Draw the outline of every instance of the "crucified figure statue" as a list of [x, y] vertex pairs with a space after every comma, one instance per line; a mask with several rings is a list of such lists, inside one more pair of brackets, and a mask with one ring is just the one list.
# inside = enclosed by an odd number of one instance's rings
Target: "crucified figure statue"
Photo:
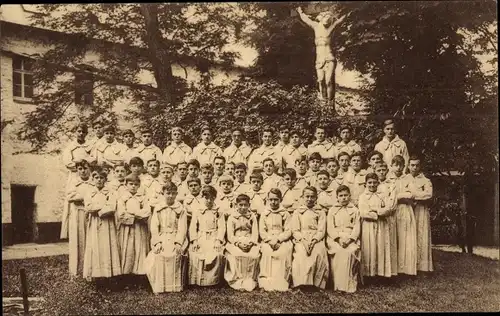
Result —
[[318, 94], [318, 98], [323, 101], [323, 94], [324, 96], [323, 81], [326, 87], [326, 95], [328, 101], [332, 101], [333, 97], [334, 89], [332, 82], [335, 69], [336, 61], [331, 48], [331, 34], [333, 31], [349, 14], [344, 15], [332, 22], [334, 15], [328, 11], [320, 12], [317, 16], [317, 21], [312, 20], [309, 16], [304, 13], [301, 7], [297, 7], [297, 11], [302, 21], [312, 28], [315, 34], [316, 56], [315, 69], [316, 67], [318, 85], [319, 89]]

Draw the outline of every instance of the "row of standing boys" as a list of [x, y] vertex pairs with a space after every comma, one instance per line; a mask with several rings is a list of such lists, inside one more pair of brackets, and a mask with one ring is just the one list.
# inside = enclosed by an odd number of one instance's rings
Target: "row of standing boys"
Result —
[[428, 201], [432, 198], [432, 183], [422, 174], [420, 157], [408, 155], [406, 143], [396, 134], [394, 120], [385, 120], [383, 129], [385, 136], [368, 155], [361, 154], [361, 148], [352, 138], [352, 130], [348, 125], [339, 127], [340, 141], [334, 144], [326, 139], [325, 128], [316, 127], [314, 140], [306, 149], [299, 133], [284, 126], [280, 127], [278, 144], [272, 145], [273, 130], [265, 128], [262, 133], [262, 146], [252, 149], [243, 139], [243, 129], [234, 128], [230, 146], [223, 150], [215, 144], [209, 127], [201, 128], [201, 142], [192, 149], [183, 142], [183, 130], [179, 127], [172, 127], [172, 141], [163, 151], [152, 143], [152, 131], [146, 128], [141, 130], [141, 142], [136, 144], [134, 133], [129, 129], [121, 134], [123, 142], [117, 141], [115, 129], [100, 122], [94, 123], [95, 139], [87, 139], [88, 129], [84, 123], [76, 128], [76, 136], [63, 153], [63, 161], [69, 172], [66, 198], [62, 221], [61, 238], [69, 238], [69, 274], [87, 278], [109, 278], [122, 275], [146, 275], [154, 293], [184, 290], [186, 283], [206, 286], [219, 284], [223, 278], [234, 289], [251, 291], [258, 286], [265, 290], [286, 291], [291, 286], [313, 285], [324, 289], [330, 279], [335, 290], [355, 292], [359, 282], [382, 277], [389, 278], [398, 275], [416, 275], [418, 271], [433, 271]]

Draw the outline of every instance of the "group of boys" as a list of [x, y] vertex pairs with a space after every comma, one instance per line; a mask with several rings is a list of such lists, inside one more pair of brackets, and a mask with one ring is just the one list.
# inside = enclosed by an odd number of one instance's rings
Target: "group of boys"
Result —
[[[170, 180], [179, 187], [178, 200], [189, 205], [200, 200], [198, 198], [202, 185], [213, 185], [218, 191], [217, 203], [232, 207], [233, 200], [238, 194], [245, 193], [251, 197], [252, 210], [259, 211], [263, 209], [268, 191], [272, 188], [280, 188], [283, 193], [283, 206], [290, 207], [297, 204], [304, 188], [310, 185], [318, 189], [318, 204], [327, 209], [333, 205], [336, 198], [335, 190], [340, 184], [349, 186], [354, 204], [359, 195], [364, 189], [366, 170], [362, 169], [363, 159], [361, 148], [352, 138], [352, 128], [346, 124], [339, 128], [340, 141], [336, 144], [327, 140], [324, 127], [318, 126], [315, 130], [315, 140], [306, 148], [302, 143], [300, 133], [285, 126], [279, 127], [279, 142], [273, 146], [273, 131], [266, 127], [262, 132], [262, 146], [252, 149], [243, 139], [243, 130], [238, 128], [232, 129], [232, 143], [223, 150], [213, 142], [211, 130], [207, 125], [201, 128], [201, 142], [192, 149], [183, 141], [183, 130], [179, 127], [173, 127], [171, 131], [172, 141], [163, 151], [153, 143], [153, 132], [146, 127], [140, 130], [140, 144], [136, 145], [134, 132], [126, 129], [122, 134], [123, 143], [117, 141], [115, 128], [99, 123], [93, 126], [97, 137], [93, 142], [91, 156], [94, 164], [107, 171], [110, 186], [118, 190], [124, 183], [124, 177], [130, 173], [139, 176], [143, 193], [153, 200], [160, 195], [162, 186]], [[369, 155], [369, 163], [372, 168], [383, 160], [383, 154]]]

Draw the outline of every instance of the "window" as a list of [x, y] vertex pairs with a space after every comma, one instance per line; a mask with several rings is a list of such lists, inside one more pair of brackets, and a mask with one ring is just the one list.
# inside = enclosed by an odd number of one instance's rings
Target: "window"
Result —
[[32, 70], [33, 60], [20, 56], [13, 56], [13, 96], [20, 98], [33, 98], [33, 75]]
[[82, 74], [75, 74], [75, 104], [80, 105], [84, 105], [89, 106], [93, 105], [93, 98], [94, 100], [93, 91], [93, 87], [94, 83], [92, 78], [90, 76]]

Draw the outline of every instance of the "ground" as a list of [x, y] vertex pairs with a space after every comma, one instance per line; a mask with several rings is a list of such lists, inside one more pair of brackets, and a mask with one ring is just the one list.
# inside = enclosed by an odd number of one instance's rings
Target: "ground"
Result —
[[396, 279], [390, 284], [380, 284], [363, 286], [355, 294], [342, 294], [328, 289], [324, 291], [302, 291], [294, 290], [284, 293], [271, 293], [258, 290], [248, 293], [237, 292], [225, 286], [218, 288], [188, 288], [185, 292], [154, 295], [146, 283], [125, 290], [110, 285], [97, 288], [94, 283], [88, 283], [82, 280], [70, 280], [67, 271], [68, 258], [64, 255], [60, 256], [2, 261], [2, 297], [20, 296], [19, 268], [25, 267], [28, 278], [30, 297], [44, 297], [46, 301], [40, 304], [41, 310], [33, 314], [153, 314], [166, 313], [170, 314], [213, 313], [301, 313], [414, 312], [419, 311], [428, 312], [449, 311], [464, 312], [500, 310], [500, 269], [498, 261], [472, 255], [434, 250], [435, 272], [408, 279]]

